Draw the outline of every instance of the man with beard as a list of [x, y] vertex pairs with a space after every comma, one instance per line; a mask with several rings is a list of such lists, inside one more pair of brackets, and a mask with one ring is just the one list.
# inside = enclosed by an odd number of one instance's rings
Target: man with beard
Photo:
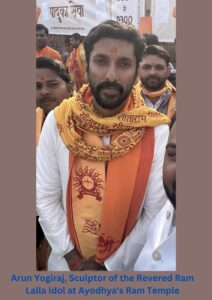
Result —
[[138, 88], [135, 84], [144, 47], [140, 34], [131, 26], [108, 20], [92, 28], [84, 42], [87, 66], [88, 84], [83, 86], [73, 97], [65, 101], [53, 111], [49, 113], [44, 125], [37, 150], [37, 207], [40, 223], [52, 249], [48, 264], [48, 271], [89, 270], [132, 270], [135, 261], [145, 240], [146, 232], [150, 223], [167, 199], [162, 181], [162, 166], [168, 135], [168, 117], [146, 106], [142, 101]]
[[47, 46], [48, 42], [48, 38], [49, 32], [47, 27], [46, 27], [42, 24], [36, 24], [36, 58], [39, 57], [51, 57], [51, 58], [60, 60], [62, 63], [62, 58], [60, 53], [56, 50], [52, 48]]
[[150, 45], [145, 48], [141, 63], [140, 75], [141, 87], [141, 95], [147, 106], [156, 109], [156, 110], [165, 114], [171, 119], [176, 111], [176, 88], [166, 79], [169, 77], [171, 70], [169, 65], [170, 61], [170, 57], [167, 51], [159, 45]]
[[176, 172], [176, 121], [171, 130], [166, 150], [163, 169], [163, 177], [164, 187], [166, 191], [167, 195], [169, 199], [156, 217], [153, 221], [149, 228], [147, 236], [147, 240], [135, 264], [134, 269], [136, 271], [176, 271], [176, 219]]

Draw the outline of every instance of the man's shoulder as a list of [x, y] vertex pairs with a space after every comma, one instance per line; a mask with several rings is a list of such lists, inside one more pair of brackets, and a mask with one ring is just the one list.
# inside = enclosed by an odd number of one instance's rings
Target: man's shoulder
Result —
[[165, 124], [161, 124], [154, 127], [155, 134], [155, 137], [166, 136], [168, 136], [169, 132], [169, 125]]
[[163, 156], [165, 152], [165, 148], [168, 140], [169, 132], [169, 126], [165, 124], [161, 124], [154, 127], [155, 146], [155, 155], [158, 157]]
[[54, 124], [55, 123], [55, 119], [54, 110], [53, 110], [49, 112], [45, 120], [45, 123], [44, 121], [45, 126], [53, 126], [50, 124]]
[[61, 54], [59, 53], [60, 52], [48, 46], [46, 46], [46, 50], [50, 56], [51, 54], [53, 58], [61, 60]]
[[58, 54], [60, 53], [56, 50], [48, 46], [46, 46], [46, 50], [53, 53], [58, 53]]

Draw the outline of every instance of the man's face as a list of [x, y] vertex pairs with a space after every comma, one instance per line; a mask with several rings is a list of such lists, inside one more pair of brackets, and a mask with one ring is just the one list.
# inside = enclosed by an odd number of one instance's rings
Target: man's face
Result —
[[70, 37], [69, 40], [69, 44], [71, 49], [76, 48], [80, 43], [81, 42], [72, 37]]
[[168, 197], [176, 209], [176, 123], [175, 123], [172, 128], [170, 134], [168, 142], [166, 147], [166, 151], [163, 168], [163, 179], [164, 187], [166, 191]]
[[109, 38], [103, 38], [95, 43], [90, 55], [90, 60], [88, 68], [88, 80], [96, 101], [101, 108], [111, 109], [115, 109], [122, 105], [122, 104], [126, 102], [127, 98], [130, 93], [135, 80], [137, 75], [136, 60], [134, 52], [134, 48], [133, 44], [124, 40], [121, 40]]
[[53, 71], [53, 70], [45, 68], [39, 68], [41, 69], [36, 69], [36, 105], [44, 110], [45, 114], [47, 114], [53, 109], [61, 103], [63, 99], [68, 98], [69, 98], [70, 94], [69, 88], [68, 84]]
[[142, 59], [141, 64], [140, 73], [140, 77], [141, 81], [146, 89], [149, 91], [155, 91], [159, 90], [164, 87], [165, 83], [166, 80], [169, 75], [170, 71], [167, 65], [165, 60], [156, 55], [147, 55]]
[[37, 31], [36, 32], [36, 49], [39, 50], [44, 49], [42, 48], [46, 47], [48, 40], [48, 35], [46, 34], [44, 29], [41, 30]]

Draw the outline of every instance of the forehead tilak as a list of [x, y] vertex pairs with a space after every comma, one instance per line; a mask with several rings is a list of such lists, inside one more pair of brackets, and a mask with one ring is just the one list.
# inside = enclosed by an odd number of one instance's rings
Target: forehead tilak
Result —
[[117, 54], [117, 49], [118, 48], [114, 47], [110, 49], [110, 53], [113, 57], [114, 56]]

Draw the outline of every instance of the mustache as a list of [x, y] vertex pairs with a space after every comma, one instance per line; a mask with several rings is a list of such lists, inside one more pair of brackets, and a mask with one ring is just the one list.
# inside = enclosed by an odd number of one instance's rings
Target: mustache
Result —
[[97, 91], [101, 91], [99, 90], [106, 88], [111, 88], [117, 90], [122, 94], [124, 91], [123, 87], [119, 84], [115, 82], [105, 81], [100, 83], [99, 83], [96, 88]]
[[46, 98], [48, 97], [40, 99], [42, 101], [56, 101], [56, 99], [54, 98]]
[[156, 76], [150, 76], [146, 79], [160, 79]]

